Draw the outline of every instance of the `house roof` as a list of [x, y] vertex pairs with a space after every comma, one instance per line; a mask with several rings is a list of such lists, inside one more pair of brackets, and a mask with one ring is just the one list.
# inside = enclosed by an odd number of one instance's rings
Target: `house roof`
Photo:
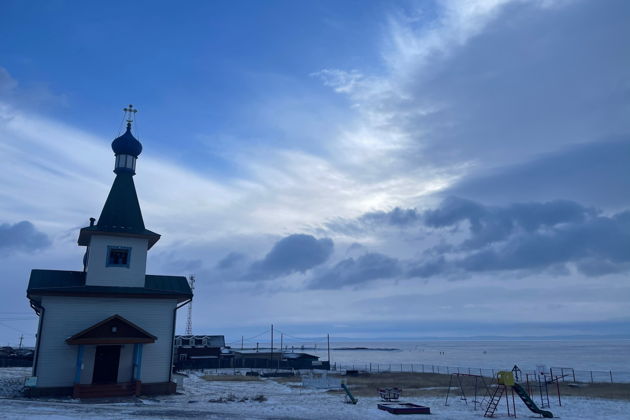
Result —
[[190, 340], [201, 339], [201, 340], [206, 339], [206, 345], [214, 347], [225, 347], [225, 339], [224, 335], [175, 335], [175, 340], [180, 339], [186, 339]]
[[69, 344], [121, 344], [152, 343], [156, 341], [157, 337], [149, 333], [143, 329], [117, 314], [105, 319], [75, 334], [65, 341]]
[[79, 296], [108, 296], [131, 297], [170, 298], [177, 298], [180, 302], [192, 298], [193, 294], [185, 277], [181, 276], [171, 276], [145, 275], [145, 287], [94, 286], [85, 284], [86, 273], [78, 271], [44, 270], [35, 269], [31, 271], [27, 293], [28, 298], [37, 302], [41, 301], [41, 296], [48, 295]]
[[139, 237], [145, 238], [149, 240], [148, 248], [150, 249], [159, 239], [160, 235], [145, 228], [132, 174], [128, 173], [119, 173], [116, 177], [96, 225], [82, 228], [78, 240], [78, 244], [84, 246], [89, 245], [89, 238], [94, 234], [100, 234], [120, 236], [121, 235]]

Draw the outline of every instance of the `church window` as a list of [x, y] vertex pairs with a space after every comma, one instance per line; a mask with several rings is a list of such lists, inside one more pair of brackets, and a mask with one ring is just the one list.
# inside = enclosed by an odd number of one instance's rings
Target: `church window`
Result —
[[125, 247], [118, 247], [108, 246], [107, 263], [107, 267], [129, 267], [130, 258], [130, 254], [131, 248]]

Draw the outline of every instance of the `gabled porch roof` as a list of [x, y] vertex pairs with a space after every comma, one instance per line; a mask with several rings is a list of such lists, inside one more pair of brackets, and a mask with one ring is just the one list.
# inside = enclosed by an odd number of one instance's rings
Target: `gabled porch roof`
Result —
[[72, 345], [95, 344], [127, 344], [154, 343], [158, 338], [117, 314], [103, 320], [86, 329], [77, 333], [66, 340], [67, 343]]

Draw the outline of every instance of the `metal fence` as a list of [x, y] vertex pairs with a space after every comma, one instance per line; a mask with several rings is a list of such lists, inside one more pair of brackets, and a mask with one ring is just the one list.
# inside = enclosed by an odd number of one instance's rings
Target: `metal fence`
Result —
[[0, 368], [5, 367], [28, 367], [32, 366], [33, 362], [32, 360], [16, 358], [6, 357], [0, 357]]
[[228, 359], [213, 358], [209, 359], [190, 359], [178, 361], [174, 363], [175, 368], [179, 370], [219, 369], [236, 369], [240, 368], [259, 369], [280, 369], [289, 370], [294, 369], [307, 370], [311, 369], [326, 370], [330, 370], [330, 364], [326, 361], [321, 362], [308, 359], [300, 359], [278, 360], [249, 358], [239, 359]]
[[[497, 372], [503, 370], [511, 370], [511, 368], [493, 369], [488, 368], [470, 367], [452, 366], [425, 364], [393, 363], [384, 364], [380, 363], [340, 364], [334, 363], [331, 367], [332, 370], [339, 370], [343, 371], [352, 370], [356, 370], [374, 373], [388, 372], [397, 373], [424, 373], [447, 374], [457, 373], [478, 375], [491, 378], [496, 377]], [[565, 367], [551, 367], [544, 372], [548, 375], [558, 377], [561, 382], [604, 383], [602, 382], [615, 383], [630, 383], [630, 372], [619, 371], [581, 370]], [[530, 370], [524, 369], [522, 373], [537, 373], [534, 369]]]

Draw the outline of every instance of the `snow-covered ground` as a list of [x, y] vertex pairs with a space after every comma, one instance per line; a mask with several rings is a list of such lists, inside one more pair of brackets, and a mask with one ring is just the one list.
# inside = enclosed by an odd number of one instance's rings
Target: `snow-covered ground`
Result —
[[[10, 396], [15, 394], [17, 380], [29, 375], [30, 368], [0, 368], [0, 411], [0, 419], [60, 419], [93, 418], [126, 419], [135, 417], [152, 418], [246, 419], [394, 419], [393, 415], [377, 409], [378, 397], [360, 398], [357, 405], [345, 404], [343, 395], [312, 389], [305, 389], [294, 383], [283, 384], [267, 379], [259, 381], [207, 381], [194, 374], [184, 380], [184, 390], [179, 395], [108, 400], [95, 403], [69, 399], [21, 399]], [[562, 399], [563, 406], [552, 405], [550, 409], [556, 417], [567, 419], [596, 419], [609, 420], [626, 419], [630, 408], [630, 401], [622, 401], [568, 397]], [[432, 418], [458, 420], [483, 419], [483, 411], [474, 411], [459, 400], [455, 400], [446, 408], [443, 397], [423, 397], [406, 400], [419, 404], [431, 406]], [[538, 418], [535, 414], [529, 412], [521, 402], [517, 400], [517, 415], [521, 418]], [[503, 404], [497, 413], [497, 418], [508, 418]], [[262, 394], [266, 399], [260, 403], [254, 399]], [[404, 418], [427, 418], [420, 414]]]

